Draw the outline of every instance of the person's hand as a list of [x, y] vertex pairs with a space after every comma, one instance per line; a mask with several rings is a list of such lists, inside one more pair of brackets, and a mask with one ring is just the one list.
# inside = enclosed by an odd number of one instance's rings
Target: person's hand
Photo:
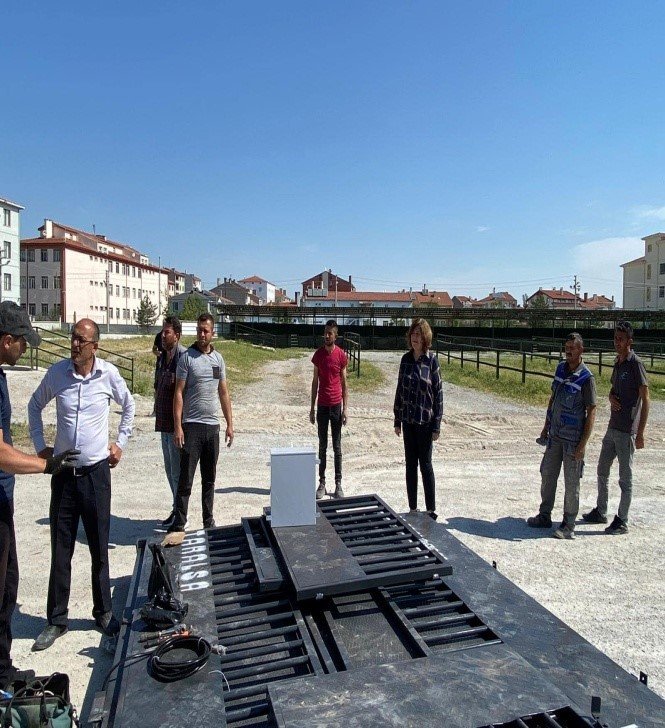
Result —
[[45, 447], [43, 450], [38, 453], [38, 457], [45, 459], [47, 459], [53, 457], [54, 452], [54, 448], [52, 447]]
[[181, 426], [175, 426], [174, 433], [174, 442], [176, 447], [180, 449], [184, 447], [184, 432]]
[[585, 451], [585, 446], [580, 443], [575, 450], [573, 457], [575, 461], [581, 461], [584, 459]]
[[343, 411], [341, 417], [341, 419], [342, 425], [346, 425], [348, 420], [348, 417], [346, 411]]
[[637, 435], [636, 433], [635, 445], [636, 449], [643, 449], [645, 446], [644, 435], [639, 433]]
[[432, 435], [432, 441], [434, 442], [438, 440], [440, 436], [440, 432], [433, 432]]
[[313, 409], [311, 409], [309, 415], [310, 423], [313, 424], [315, 423], [315, 410]]
[[66, 468], [72, 468], [76, 467], [78, 456], [80, 454], [80, 450], [74, 449], [70, 449], [63, 452], [56, 456], [53, 456], [53, 448], [45, 448], [42, 453], [48, 450], [52, 453], [46, 459], [46, 464], [44, 473], [54, 475]]
[[395, 426], [394, 429], [396, 436], [401, 436], [401, 426]]
[[112, 443], [109, 447], [109, 466], [112, 468], [116, 467], [120, 460], [122, 456], [122, 450], [116, 443]]
[[233, 428], [231, 425], [227, 425], [226, 431], [225, 434], [225, 441], [227, 445], [227, 447], [231, 447], [232, 444], [234, 439], [234, 433]]
[[615, 395], [610, 393], [609, 398], [610, 406], [612, 411], [616, 411], [617, 412], [621, 410], [621, 406], [619, 398]]

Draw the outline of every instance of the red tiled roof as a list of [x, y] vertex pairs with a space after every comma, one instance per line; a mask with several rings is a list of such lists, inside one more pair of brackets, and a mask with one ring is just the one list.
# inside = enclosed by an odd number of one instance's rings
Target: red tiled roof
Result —
[[254, 275], [247, 278], [242, 279], [238, 282], [243, 283], [268, 283], [268, 281], [258, 276]]
[[448, 293], [444, 291], [443, 292], [431, 291], [426, 294], [419, 292], [416, 295], [416, 305], [422, 305], [428, 303], [435, 303], [441, 307], [452, 307], [453, 305], [452, 299]]
[[539, 295], [543, 295], [550, 298], [554, 300], [561, 300], [574, 301], [575, 295], [571, 292], [563, 290], [563, 291], [556, 289], [548, 290], [550, 289], [540, 289], [533, 294], [529, 298]]

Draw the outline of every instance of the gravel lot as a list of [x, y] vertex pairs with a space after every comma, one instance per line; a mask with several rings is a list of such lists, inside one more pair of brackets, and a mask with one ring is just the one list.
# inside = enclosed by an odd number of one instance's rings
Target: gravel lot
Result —
[[[653, 403], [645, 449], [636, 456], [634, 495], [628, 536], [607, 537], [599, 526], [579, 525], [575, 542], [562, 542], [527, 527], [524, 518], [537, 512], [539, 501], [539, 466], [542, 449], [535, 444], [544, 416], [542, 409], [508, 403], [487, 395], [445, 385], [445, 425], [434, 455], [439, 520], [482, 558], [495, 561], [502, 572], [632, 674], [648, 673], [651, 688], [665, 698], [665, 598], [663, 594], [665, 571], [665, 405]], [[112, 661], [109, 646], [93, 628], [89, 579], [89, 556], [82, 529], [74, 559], [69, 632], [44, 653], [31, 653], [30, 646], [45, 624], [45, 608], [49, 561], [49, 480], [43, 476], [17, 476], [16, 521], [21, 576], [18, 605], [14, 618], [14, 663], [20, 667], [32, 667], [41, 675], [57, 670], [70, 673], [73, 699], [85, 717]], [[311, 363], [305, 358], [268, 365], [260, 382], [234, 394], [235, 444], [220, 454], [214, 515], [219, 525], [238, 522], [241, 515], [257, 515], [269, 501], [269, 454], [272, 447], [316, 445], [316, 433], [308, 418]], [[157, 521], [169, 512], [170, 492], [163, 471], [159, 441], [150, 413], [152, 402], [138, 396], [134, 436], [113, 476], [111, 573], [115, 611], [122, 609], [134, 564], [136, 539], [152, 534]], [[392, 428], [392, 403], [399, 353], [370, 353], [364, 355], [385, 370], [389, 382], [374, 394], [351, 396], [348, 426], [343, 431], [344, 484], [347, 495], [376, 492], [398, 511], [406, 510], [403, 450]], [[588, 452], [581, 501], [583, 511], [595, 504], [595, 467], [610, 408], [602, 401]], [[44, 372], [9, 370], [8, 377], [15, 421], [26, 419], [26, 404]], [[194, 528], [201, 524], [200, 503], [193, 496], [190, 522]], [[614, 467], [610, 506], [616, 508], [619, 499]], [[561, 515], [563, 482], [554, 512]], [[112, 424], [116, 428], [118, 416], [114, 406]], [[49, 409], [44, 419], [55, 417]]]

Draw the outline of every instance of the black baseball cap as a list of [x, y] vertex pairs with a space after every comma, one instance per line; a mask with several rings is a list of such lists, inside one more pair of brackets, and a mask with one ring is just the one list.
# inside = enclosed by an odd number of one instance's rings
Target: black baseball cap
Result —
[[10, 334], [16, 337], [23, 336], [31, 346], [36, 347], [41, 343], [41, 339], [37, 333], [33, 328], [27, 312], [19, 307], [14, 301], [4, 301], [0, 303], [0, 334]]

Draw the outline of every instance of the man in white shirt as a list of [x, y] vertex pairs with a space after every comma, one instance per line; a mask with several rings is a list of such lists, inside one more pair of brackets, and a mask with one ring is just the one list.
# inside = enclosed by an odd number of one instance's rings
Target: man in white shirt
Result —
[[[96, 356], [100, 334], [98, 325], [90, 319], [83, 319], [74, 326], [71, 339], [71, 358], [52, 364], [29, 402], [28, 411], [31, 438], [40, 457], [74, 448], [81, 451], [77, 466], [73, 471], [63, 471], [52, 477], [51, 486], [50, 521], [52, 550], [47, 605], [48, 624], [32, 646], [33, 651], [46, 649], [67, 631], [72, 558], [80, 517], [83, 522], [92, 560], [93, 617], [98, 628], [108, 636], [115, 636], [120, 629], [112, 610], [109, 574], [108, 545], [110, 518], [111, 488], [110, 469], [116, 467], [131, 434], [135, 407], [134, 400], [116, 367]], [[57, 427], [54, 448], [47, 447], [43, 433], [42, 410], [52, 398], [56, 399]], [[121, 406], [122, 413], [117, 439], [109, 444], [108, 421], [111, 399]]]

